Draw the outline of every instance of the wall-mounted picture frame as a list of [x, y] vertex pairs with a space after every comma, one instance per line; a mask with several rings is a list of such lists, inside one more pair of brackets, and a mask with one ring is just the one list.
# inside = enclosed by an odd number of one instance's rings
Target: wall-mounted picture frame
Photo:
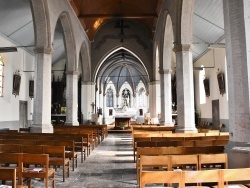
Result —
[[113, 109], [109, 109], [109, 116], [113, 116]]
[[17, 74], [14, 74], [13, 77], [13, 90], [12, 94], [15, 95], [16, 98], [16, 95], [19, 95], [21, 80], [21, 75]]
[[225, 88], [225, 83], [224, 74], [221, 72], [217, 74], [217, 77], [219, 89], [221, 95], [225, 94], [226, 93]]
[[205, 91], [206, 97], [209, 97], [210, 95], [210, 90], [209, 79], [205, 78], [203, 81]]
[[29, 80], [29, 96], [31, 99], [34, 98], [34, 80]]

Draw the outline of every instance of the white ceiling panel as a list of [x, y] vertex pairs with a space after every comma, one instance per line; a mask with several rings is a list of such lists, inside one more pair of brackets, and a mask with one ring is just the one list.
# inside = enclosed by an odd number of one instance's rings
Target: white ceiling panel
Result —
[[210, 23], [215, 25], [223, 30], [224, 28], [224, 24], [223, 5], [223, 0], [195, 0], [194, 13], [194, 14], [203, 18], [204, 20], [205, 21], [210, 22]]
[[205, 21], [201, 18], [195, 15], [193, 17], [193, 35], [194, 35], [199, 38], [209, 43], [212, 43], [216, 41], [224, 35], [224, 30], [222, 30], [214, 25], [210, 23]]
[[34, 34], [33, 21], [30, 22], [30, 23], [19, 29], [19, 31], [14, 33], [10, 36], [8, 37], [15, 41], [19, 44], [24, 45], [22, 46], [34, 45], [32, 46], [36, 45], [34, 43]]
[[32, 14], [31, 12], [29, 0], [0, 0], [0, 26], [1, 24], [0, 30], [4, 35], [9, 36], [17, 32], [23, 27], [28, 24], [32, 21]]

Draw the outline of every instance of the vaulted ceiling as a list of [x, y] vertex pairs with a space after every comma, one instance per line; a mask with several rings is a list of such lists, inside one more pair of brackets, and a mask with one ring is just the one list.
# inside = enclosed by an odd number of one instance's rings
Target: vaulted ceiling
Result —
[[162, 4], [162, 0], [102, 0], [104, 1], [97, 0], [71, 0], [71, 4], [74, 9], [88, 36], [91, 41], [92, 41], [98, 29], [104, 24], [109, 21], [113, 19], [129, 19], [136, 20], [147, 28], [153, 35], [153, 33], [157, 19], [158, 14], [160, 10]]

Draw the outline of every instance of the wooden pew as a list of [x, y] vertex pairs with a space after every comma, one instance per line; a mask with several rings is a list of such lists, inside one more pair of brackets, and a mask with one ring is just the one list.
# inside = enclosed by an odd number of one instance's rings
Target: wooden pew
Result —
[[0, 144], [0, 153], [20, 153], [21, 149], [20, 145], [16, 144]]
[[[22, 140], [21, 142], [23, 142], [21, 144], [27, 145], [31, 145], [36, 143], [31, 143], [35, 140], [74, 140], [75, 142], [75, 151], [77, 152], [81, 152], [81, 162], [83, 162], [83, 159], [86, 159], [86, 154], [89, 155], [90, 153], [90, 148], [89, 135], [87, 134], [83, 134], [79, 135], [75, 134], [65, 134], [61, 135], [48, 133], [18, 133], [20, 134], [12, 135], [4, 134], [0, 134], [0, 142], [12, 142], [20, 144], [19, 141]], [[8, 141], [9, 140], [17, 140], [15, 141]], [[3, 141], [6, 140], [8, 140], [7, 141]]]
[[177, 185], [181, 188], [185, 188], [180, 186], [182, 181], [182, 172], [180, 171], [143, 171], [141, 172], [140, 183], [140, 188], [144, 188], [146, 184], [153, 184], [157, 183], [164, 184], [179, 184]]
[[[211, 183], [215, 185], [214, 188], [224, 188], [228, 187], [226, 182], [233, 182], [228, 184], [232, 187], [247, 187], [242, 184], [242, 183], [247, 182], [249, 182], [250, 178], [250, 168], [239, 168], [237, 169], [218, 169], [212, 170], [190, 171], [142, 171], [141, 176], [141, 183], [139, 187], [144, 188], [146, 184], [151, 184], [155, 183], [160, 184], [173, 183], [177, 183], [179, 188], [183, 188], [188, 184], [194, 184]], [[235, 182], [241, 182], [236, 184]], [[206, 186], [201, 186], [204, 187]]]
[[65, 148], [65, 157], [70, 159], [72, 162], [72, 168], [73, 172], [74, 170], [75, 165], [77, 168], [77, 152], [75, 152], [75, 144], [73, 140], [37, 140], [36, 143], [36, 145], [40, 145], [57, 146], [64, 146]]
[[209, 146], [207, 147], [161, 147], [143, 148], [137, 148], [136, 161], [136, 167], [137, 171], [139, 166], [140, 166], [140, 156], [143, 155], [179, 155], [196, 154], [200, 154], [219, 153], [223, 153], [224, 151], [224, 147], [222, 146]]

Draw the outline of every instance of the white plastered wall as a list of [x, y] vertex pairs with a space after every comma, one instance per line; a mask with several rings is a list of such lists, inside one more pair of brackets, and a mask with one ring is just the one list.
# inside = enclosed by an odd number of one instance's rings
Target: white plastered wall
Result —
[[[0, 128], [5, 128], [7, 127], [11, 129], [19, 129], [19, 101], [27, 101], [27, 108], [28, 106], [27, 112], [29, 124], [32, 119], [33, 107], [33, 99], [29, 98], [29, 80], [34, 78], [34, 70], [35, 58], [33, 54], [29, 53], [21, 48], [18, 48], [18, 52], [14, 52], [4, 53], [1, 54], [3, 58], [4, 62], [4, 84], [3, 97], [0, 97]], [[19, 95], [15, 97], [12, 93], [13, 79], [13, 74], [19, 70], [20, 71], [21, 77], [21, 82]], [[0, 35], [0, 43], [2, 47], [11, 46], [16, 46], [18, 45], [10, 41], [4, 36]]]
[[[212, 101], [215, 100], [219, 100], [220, 114], [220, 119], [227, 120], [228, 120], [228, 87], [226, 67], [225, 49], [223, 48], [214, 48], [216, 49], [211, 49], [202, 57], [196, 62], [194, 63], [194, 67], [201, 67], [202, 65], [205, 67], [205, 75], [209, 80], [210, 91], [210, 95], [209, 97], [205, 97], [206, 101], [205, 103], [201, 104], [200, 99], [199, 74], [200, 71], [194, 71], [195, 93], [195, 101], [196, 107], [195, 105], [196, 111], [200, 114], [200, 118], [205, 119], [212, 119]], [[220, 94], [218, 85], [217, 74], [220, 71], [224, 73], [225, 81], [226, 93], [223, 95]], [[212, 68], [206, 68], [207, 67], [214, 67]], [[200, 89], [203, 89], [205, 87], [201, 84], [204, 87]]]

